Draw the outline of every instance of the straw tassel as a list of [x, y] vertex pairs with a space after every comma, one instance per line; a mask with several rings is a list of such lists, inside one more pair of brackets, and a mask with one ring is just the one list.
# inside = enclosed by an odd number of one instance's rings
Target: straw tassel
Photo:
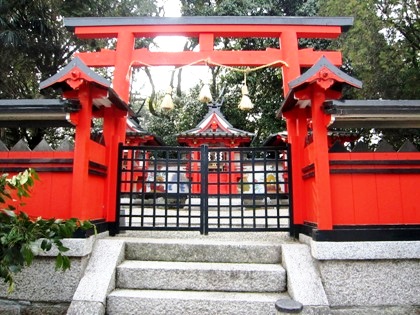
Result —
[[242, 110], [251, 110], [254, 106], [249, 96], [249, 93], [248, 88], [246, 84], [246, 74], [245, 72], [244, 81], [242, 87], [241, 86], [242, 95], [238, 108]]

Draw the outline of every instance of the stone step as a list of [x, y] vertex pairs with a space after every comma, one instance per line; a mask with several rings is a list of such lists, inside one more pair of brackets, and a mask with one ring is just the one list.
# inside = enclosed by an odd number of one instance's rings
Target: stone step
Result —
[[207, 262], [240, 263], [276, 264], [281, 262], [281, 247], [280, 242], [276, 244], [263, 242], [249, 241], [226, 241], [207, 239], [142, 239], [138, 240], [127, 241], [125, 257], [130, 260], [159, 261]]
[[181, 262], [143, 261], [126, 260], [117, 267], [117, 288], [138, 289], [180, 290], [217, 291], [256, 292], [282, 292], [286, 290], [286, 273], [283, 267], [279, 264], [257, 264], [211, 263]]
[[275, 302], [279, 299], [289, 299], [290, 297], [284, 293], [238, 293], [226, 292], [188, 291], [171, 291], [149, 290], [131, 290], [119, 289], [114, 291], [107, 297], [107, 315], [129, 315], [133, 314], [142, 315], [160, 314], [183, 315], [208, 315], [212, 314], [235, 315], [241, 314], [254, 315], [276, 315]]

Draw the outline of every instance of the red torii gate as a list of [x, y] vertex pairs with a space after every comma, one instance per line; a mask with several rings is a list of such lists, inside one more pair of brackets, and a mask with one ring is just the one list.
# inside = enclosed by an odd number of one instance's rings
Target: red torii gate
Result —
[[[97, 18], [65, 18], [64, 23], [67, 28], [75, 33], [77, 37], [85, 39], [104, 38], [117, 38], [116, 50], [109, 50], [105, 49], [98, 52], [91, 52], [79, 53], [78, 57], [87, 65], [91, 67], [115, 67], [113, 82], [113, 89], [127, 102], [129, 98], [129, 94], [131, 67], [156, 66], [184, 66], [194, 63], [204, 65], [207, 61], [228, 66], [257, 66], [266, 65], [282, 59], [288, 66], [283, 68], [283, 82], [284, 96], [288, 93], [288, 82], [298, 77], [301, 73], [300, 69], [312, 67], [323, 55], [335, 65], [339, 67], [342, 63], [341, 51], [315, 51], [311, 49], [298, 49], [298, 39], [305, 38], [334, 39], [339, 37], [342, 32], [347, 30], [353, 23], [353, 17], [230, 17], [198, 16], [194, 17], [166, 18], [162, 17], [119, 17]], [[135, 49], [135, 42], [136, 38], [163, 36], [175, 36], [197, 37], [199, 41], [199, 51], [166, 52], [152, 52], [145, 48]], [[227, 51], [215, 50], [214, 43], [216, 37], [250, 38], [255, 37], [279, 38], [280, 48], [269, 48], [263, 51]], [[283, 66], [282, 62], [273, 66]]]
[[[67, 28], [72, 31], [80, 38], [88, 39], [101, 38], [116, 38], [116, 48], [112, 50], [105, 49], [97, 52], [88, 52], [78, 53], [78, 57], [89, 67], [114, 67], [113, 88], [123, 100], [128, 102], [130, 91], [131, 67], [156, 66], [175, 66], [215, 64], [227, 66], [256, 66], [270, 65], [283, 68], [283, 92], [286, 97], [289, 91], [288, 83], [301, 75], [301, 68], [310, 68], [319, 61], [324, 56], [334, 65], [339, 67], [342, 63], [342, 57], [341, 52], [333, 51], [315, 51], [311, 49], [299, 49], [299, 39], [304, 38], [334, 39], [339, 37], [342, 32], [347, 30], [353, 24], [353, 18], [348, 17], [190, 17], [171, 18], [149, 17], [79, 18], [65, 18], [64, 23]], [[198, 38], [199, 46], [199, 51], [166, 52], [152, 52], [145, 48], [135, 49], [135, 42], [137, 38], [163, 36], [167, 35], [194, 37]], [[215, 50], [215, 39], [219, 37], [246, 38], [254, 37], [265, 38], [278, 38], [280, 47], [256, 51], [227, 51]], [[125, 126], [119, 124], [114, 131], [117, 135], [125, 136]], [[116, 170], [117, 162], [116, 158], [107, 165], [112, 170]], [[110, 176], [108, 186], [116, 184], [116, 176]], [[109, 200], [108, 208], [113, 209], [116, 203]], [[292, 146], [293, 154], [299, 154], [297, 146]], [[293, 189], [298, 190], [302, 188], [293, 183]], [[288, 120], [288, 129], [292, 122]], [[324, 227], [330, 229], [331, 225]]]

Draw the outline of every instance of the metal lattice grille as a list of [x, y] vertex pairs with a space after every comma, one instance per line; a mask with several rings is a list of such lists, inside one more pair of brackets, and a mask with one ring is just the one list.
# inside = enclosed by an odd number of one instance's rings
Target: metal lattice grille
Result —
[[216, 148], [205, 146], [198, 148], [172, 147], [136, 147], [120, 146], [119, 179], [118, 186], [117, 215], [119, 219], [119, 229], [194, 230], [205, 234], [211, 231], [240, 231], [244, 230], [263, 231], [289, 231], [292, 225], [291, 218], [290, 169], [288, 147], [274, 148]]

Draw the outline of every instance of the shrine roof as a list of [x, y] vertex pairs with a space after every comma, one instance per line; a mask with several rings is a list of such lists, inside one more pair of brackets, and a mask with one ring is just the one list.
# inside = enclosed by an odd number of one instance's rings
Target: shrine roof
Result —
[[333, 100], [324, 103], [323, 109], [326, 114], [331, 114], [332, 118], [332, 124], [328, 127], [333, 128], [406, 128], [420, 128], [420, 100]]
[[129, 111], [131, 115], [134, 114], [129, 107], [111, 87], [111, 82], [99, 75], [85, 64], [81, 59], [76, 57], [57, 73], [48, 79], [40, 82], [40, 90], [48, 88], [59, 89], [66, 91], [73, 89], [71, 85], [70, 81], [79, 79], [79, 77], [97, 86], [98, 87], [108, 92], [106, 97], [94, 99], [94, 103], [97, 107], [104, 106], [108, 107], [112, 104], [122, 110]]
[[304, 89], [309, 85], [317, 81], [322, 79], [321, 76], [325, 70], [329, 71], [333, 77], [329, 79], [334, 81], [334, 82], [330, 89], [337, 90], [341, 90], [345, 84], [358, 88], [362, 88], [362, 82], [350, 76], [331, 63], [325, 56], [322, 56], [316, 64], [315, 64], [304, 73], [295, 79], [288, 83], [289, 87], [289, 92], [284, 101], [281, 105], [277, 115], [280, 116], [280, 114], [287, 111], [291, 109], [298, 104], [299, 100], [296, 99], [294, 94], [298, 91]]
[[277, 132], [279, 133], [270, 134], [267, 138], [262, 145], [265, 146], [285, 146], [283, 145], [287, 144], [287, 132]]
[[164, 141], [159, 137], [152, 133], [142, 128], [138, 122], [135, 117], [129, 117], [127, 120], [126, 134], [127, 138], [133, 138], [131, 139], [142, 138], [147, 140], [145, 141], [140, 141], [144, 144], [149, 145], [157, 145], [161, 146], [165, 145]]
[[353, 25], [354, 17], [313, 17], [291, 16], [287, 17], [283, 16], [184, 16], [182, 17], [70, 17], [64, 18], [64, 24], [67, 29], [74, 31], [76, 27], [119, 26], [152, 26], [157, 25], [161, 26], [180, 25], [254, 25], [259, 26], [263, 25], [282, 26], [294, 25], [301, 26], [338, 26], [342, 28], [342, 31], [347, 31]]
[[323, 68], [326, 68], [339, 77], [348, 84], [358, 88], [362, 88], [362, 82], [350, 76], [331, 63], [324, 55], [315, 64], [299, 77], [293, 80], [288, 83], [290, 89], [304, 88], [307, 85], [312, 83], [313, 77], [317, 75]]
[[200, 123], [193, 129], [182, 132], [177, 135], [179, 137], [190, 137], [213, 138], [217, 137], [228, 138], [236, 138], [245, 137], [251, 139], [255, 134], [246, 131], [235, 128], [228, 122], [220, 110], [220, 106], [211, 104], [213, 105], [209, 105], [209, 111]]
[[90, 78], [90, 81], [95, 83], [99, 86], [106, 88], [110, 88], [111, 82], [99, 75], [85, 64], [80, 58], [77, 57], [72, 60], [64, 67], [58, 72], [54, 75], [40, 83], [40, 90], [50, 87], [56, 88], [59, 87], [66, 89], [70, 89], [71, 88], [67, 83], [62, 81], [63, 78], [76, 68], [77, 68], [86, 75], [86, 77]]
[[79, 103], [75, 101], [56, 99], [0, 99], [0, 127], [59, 127], [72, 126], [69, 119], [70, 113], [79, 111], [80, 107]]

